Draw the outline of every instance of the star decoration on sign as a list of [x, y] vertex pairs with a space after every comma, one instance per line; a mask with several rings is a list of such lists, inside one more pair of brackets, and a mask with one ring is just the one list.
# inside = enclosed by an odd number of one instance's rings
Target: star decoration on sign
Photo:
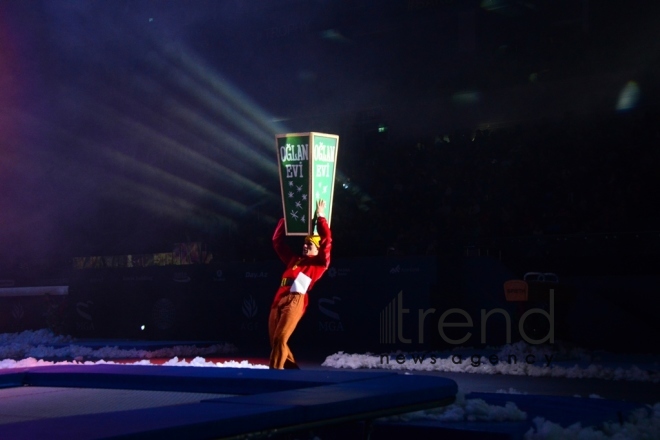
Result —
[[293, 192], [289, 192], [288, 195], [289, 198], [293, 198], [294, 197], [294, 193]]
[[306, 218], [304, 214], [301, 218], [301, 222], [305, 223], [306, 220], [304, 219]]
[[302, 208], [302, 203], [301, 201], [297, 201], [296, 203], [295, 201], [295, 206], [300, 209]]
[[290, 215], [293, 219], [298, 220], [298, 216], [297, 211], [293, 211], [293, 209], [290, 214]]
[[288, 181], [288, 184], [291, 188], [294, 184], [293, 181]]
[[303, 194], [302, 196], [302, 200], [305, 201], [307, 200], [307, 194]]
[[318, 193], [322, 194], [326, 194], [328, 189], [328, 187], [326, 184], [325, 186], [321, 183], [319, 183], [318, 192]]
[[302, 184], [301, 186], [296, 186], [296, 188], [297, 192], [301, 192], [303, 187], [302, 188]]

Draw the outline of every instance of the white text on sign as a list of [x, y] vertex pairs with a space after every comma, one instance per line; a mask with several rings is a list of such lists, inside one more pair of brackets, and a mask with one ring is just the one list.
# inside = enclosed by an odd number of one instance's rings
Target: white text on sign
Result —
[[313, 148], [314, 148], [313, 154], [314, 160], [329, 162], [334, 162], [336, 153], [336, 145], [314, 144]]
[[285, 165], [286, 169], [286, 172], [287, 178], [300, 177], [304, 177], [303, 174], [303, 168], [302, 164], [293, 165], [287, 164]]
[[328, 164], [316, 164], [316, 176], [319, 177], [330, 177], [330, 165]]
[[280, 157], [282, 162], [304, 160], [309, 160], [308, 151], [308, 144], [298, 145], [287, 144], [284, 146], [280, 147]]

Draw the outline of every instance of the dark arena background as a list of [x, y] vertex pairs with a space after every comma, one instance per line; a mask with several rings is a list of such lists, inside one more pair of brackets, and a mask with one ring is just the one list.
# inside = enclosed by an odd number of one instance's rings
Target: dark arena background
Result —
[[[4, 0], [0, 8], [0, 438], [198, 438], [373, 439], [438, 436], [463, 439], [660, 438], [660, 205], [657, 193], [660, 183], [660, 5], [653, 1], [514, 0], [193, 0]], [[339, 136], [332, 214], [333, 247], [330, 268], [309, 293], [309, 307], [289, 342], [302, 370], [269, 370], [268, 313], [284, 269], [270, 242], [282, 209], [275, 138], [279, 133], [331, 133]], [[295, 251], [302, 249], [302, 237], [286, 237]]]

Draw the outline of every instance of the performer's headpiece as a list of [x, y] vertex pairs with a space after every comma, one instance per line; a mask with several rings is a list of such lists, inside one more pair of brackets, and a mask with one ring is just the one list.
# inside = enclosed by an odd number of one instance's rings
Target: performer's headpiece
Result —
[[317, 248], [320, 248], [320, 244], [321, 238], [319, 235], [309, 235], [305, 237], [305, 242], [309, 242], [314, 244]]

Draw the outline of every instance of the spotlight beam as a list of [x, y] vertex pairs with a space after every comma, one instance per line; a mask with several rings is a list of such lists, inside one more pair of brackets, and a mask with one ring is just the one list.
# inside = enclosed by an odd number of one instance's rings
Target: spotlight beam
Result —
[[247, 132], [248, 134], [255, 133], [259, 133], [257, 139], [261, 141], [260, 146], [270, 153], [274, 134], [287, 132], [286, 126], [273, 122], [273, 117], [265, 112], [248, 97], [235, 88], [230, 86], [228, 82], [222, 78], [220, 74], [211, 70], [204, 61], [192, 55], [190, 51], [180, 50], [175, 54], [168, 50], [168, 56], [176, 62], [180, 63], [185, 69], [188, 72], [196, 77], [198, 81], [206, 86], [215, 94], [223, 98], [224, 102], [229, 103], [234, 109], [238, 109], [243, 115], [252, 119], [258, 128], [254, 131]]

